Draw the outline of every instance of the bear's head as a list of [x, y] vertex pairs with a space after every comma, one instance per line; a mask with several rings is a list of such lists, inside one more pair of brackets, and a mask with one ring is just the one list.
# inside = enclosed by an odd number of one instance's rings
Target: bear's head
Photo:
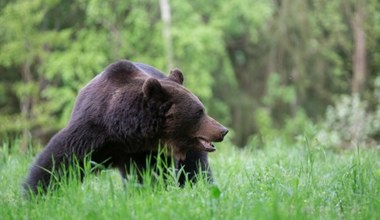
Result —
[[169, 77], [164, 80], [160, 80], [153, 78], [146, 79], [143, 85], [143, 92], [146, 99], [151, 102], [162, 103], [157, 107], [164, 111], [164, 121], [163, 130], [160, 138], [162, 143], [171, 149], [176, 159], [181, 160], [185, 159], [187, 151], [191, 149], [210, 152], [215, 151], [214, 142], [221, 142], [226, 134], [228, 133], [228, 129], [212, 118], [206, 112], [204, 106], [198, 97], [184, 87], [183, 84], [184, 77], [180, 70], [175, 69], [170, 72]]

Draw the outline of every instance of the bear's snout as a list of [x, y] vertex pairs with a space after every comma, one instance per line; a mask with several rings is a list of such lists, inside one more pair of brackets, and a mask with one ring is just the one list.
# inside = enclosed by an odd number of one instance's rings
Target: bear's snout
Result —
[[201, 121], [201, 125], [196, 135], [198, 137], [202, 137], [208, 141], [211, 142], [222, 142], [225, 136], [228, 132], [229, 130], [214, 119], [209, 116], [207, 116]]

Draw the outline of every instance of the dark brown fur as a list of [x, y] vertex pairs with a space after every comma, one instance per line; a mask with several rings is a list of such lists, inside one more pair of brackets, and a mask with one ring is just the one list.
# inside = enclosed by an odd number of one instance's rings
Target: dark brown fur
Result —
[[[203, 106], [197, 97], [183, 87], [183, 74], [177, 69], [171, 71], [169, 77], [165, 77], [161, 72], [145, 64], [134, 63], [124, 60], [110, 65], [100, 74], [87, 84], [79, 93], [70, 120], [67, 125], [52, 138], [31, 167], [29, 175], [24, 184], [24, 188], [36, 192], [39, 185], [45, 190], [51, 183], [51, 171], [66, 168], [74, 157], [81, 163], [85, 156], [90, 154], [92, 160], [97, 163], [103, 163], [117, 168], [121, 171], [121, 175], [125, 178], [126, 170], [132, 162], [136, 163], [139, 169], [145, 169], [145, 159], [152, 152], [156, 152], [160, 144], [164, 144], [171, 151], [178, 166], [183, 166], [191, 179], [200, 169], [208, 173], [211, 180], [211, 172], [208, 165], [206, 148], [200, 143], [199, 138], [208, 142], [222, 141], [228, 130], [206, 114]], [[183, 184], [185, 177], [180, 177], [180, 183]]]

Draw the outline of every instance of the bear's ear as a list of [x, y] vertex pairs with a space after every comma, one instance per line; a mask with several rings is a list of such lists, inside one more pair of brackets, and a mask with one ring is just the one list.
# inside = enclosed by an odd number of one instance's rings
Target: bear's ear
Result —
[[170, 71], [170, 73], [169, 77], [168, 77], [169, 79], [182, 85], [184, 80], [184, 78], [182, 72], [178, 69], [176, 68]]
[[144, 83], [142, 88], [144, 95], [144, 97], [148, 98], [152, 98], [165, 99], [166, 93], [164, 89], [158, 80], [154, 78], [148, 78]]

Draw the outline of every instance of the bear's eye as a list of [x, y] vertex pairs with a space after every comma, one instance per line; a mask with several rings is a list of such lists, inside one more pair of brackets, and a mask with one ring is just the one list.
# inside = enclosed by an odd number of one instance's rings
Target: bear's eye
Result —
[[202, 117], [204, 113], [204, 109], [201, 109], [196, 112], [196, 117], [198, 118]]

